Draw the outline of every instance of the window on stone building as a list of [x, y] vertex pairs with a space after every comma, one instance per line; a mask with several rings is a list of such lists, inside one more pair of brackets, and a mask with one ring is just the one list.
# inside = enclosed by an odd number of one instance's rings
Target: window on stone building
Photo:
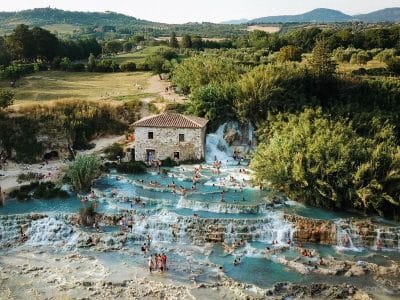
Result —
[[153, 132], [148, 132], [148, 139], [153, 139]]
[[179, 142], [184, 142], [185, 141], [185, 137], [184, 134], [179, 134]]
[[173, 155], [174, 159], [180, 160], [179, 159], [179, 152], [174, 152], [174, 157]]

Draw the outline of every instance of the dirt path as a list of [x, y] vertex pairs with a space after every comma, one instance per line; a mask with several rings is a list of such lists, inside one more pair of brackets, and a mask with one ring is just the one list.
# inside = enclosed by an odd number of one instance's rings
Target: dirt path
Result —
[[[148, 80], [146, 87], [143, 92], [156, 94], [160, 97], [159, 101], [155, 101], [154, 103], [161, 112], [165, 107], [167, 103], [172, 103], [176, 102], [179, 103], [183, 103], [186, 99], [186, 97], [178, 94], [171, 88], [171, 82], [167, 80], [160, 80], [159, 75], [152, 75]], [[143, 102], [147, 102], [147, 109], [148, 107], [148, 103], [153, 99], [142, 99], [143, 107], [144, 111], [143, 112], [142, 117], [149, 115], [149, 110], [146, 111], [146, 106]]]
[[113, 144], [121, 141], [125, 141], [125, 136], [123, 135], [117, 135], [119, 136], [114, 136], [102, 137], [91, 141], [92, 144], [93, 142], [96, 146], [93, 148], [89, 150], [81, 151], [78, 153], [82, 153], [89, 154], [98, 152]]
[[150, 98], [145, 98], [141, 100], [141, 107], [140, 112], [141, 118], [145, 117], [150, 115], [149, 106], [150, 101], [154, 100]]
[[[170, 90], [171, 82], [167, 80], [160, 80], [159, 76], [158, 75], [154, 75], [149, 78], [147, 87], [145, 88], [145, 92], [152, 93], [156, 93], [160, 95], [162, 97], [169, 102], [182, 102], [187, 99], [186, 98], [186, 97], [180, 95], [174, 92], [172, 88]], [[168, 92], [166, 89], [168, 86]]]

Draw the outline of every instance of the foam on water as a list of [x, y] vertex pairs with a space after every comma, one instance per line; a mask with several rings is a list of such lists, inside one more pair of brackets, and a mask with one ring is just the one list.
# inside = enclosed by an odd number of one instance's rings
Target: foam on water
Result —
[[72, 226], [67, 224], [62, 216], [53, 216], [33, 221], [30, 225], [27, 232], [28, 239], [25, 245], [34, 246], [59, 247], [66, 249], [70, 249], [75, 247], [77, 239], [79, 234], [75, 232]]
[[228, 162], [233, 162], [232, 156], [232, 152], [229, 146], [224, 138], [224, 134], [227, 123], [225, 123], [219, 127], [215, 133], [211, 133], [207, 135], [206, 140], [206, 161], [211, 164], [215, 159], [215, 157], [217, 161]]

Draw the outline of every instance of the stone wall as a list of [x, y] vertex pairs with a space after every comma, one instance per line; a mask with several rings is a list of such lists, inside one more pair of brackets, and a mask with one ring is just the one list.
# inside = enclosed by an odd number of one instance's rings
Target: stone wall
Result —
[[[168, 157], [173, 158], [175, 152], [179, 152], [179, 160], [200, 160], [204, 159], [205, 153], [205, 128], [162, 128], [138, 127], [135, 130], [135, 140], [134, 144], [135, 152], [135, 160], [144, 161], [147, 159], [146, 154], [147, 149], [155, 150], [155, 157], [153, 158], [162, 160]], [[184, 142], [179, 141], [179, 134], [184, 134]], [[148, 132], [153, 132], [153, 139], [148, 139]]]

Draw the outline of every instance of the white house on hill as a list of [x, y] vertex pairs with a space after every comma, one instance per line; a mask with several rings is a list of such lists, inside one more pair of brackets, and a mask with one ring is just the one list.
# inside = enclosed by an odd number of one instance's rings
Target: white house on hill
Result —
[[203, 160], [205, 155], [205, 143], [206, 127], [208, 120], [197, 117], [184, 115], [177, 113], [165, 113], [143, 118], [133, 124], [135, 130], [134, 153], [134, 160], [145, 161], [158, 159], [163, 160], [169, 157], [173, 159], [182, 161], [189, 160]]

